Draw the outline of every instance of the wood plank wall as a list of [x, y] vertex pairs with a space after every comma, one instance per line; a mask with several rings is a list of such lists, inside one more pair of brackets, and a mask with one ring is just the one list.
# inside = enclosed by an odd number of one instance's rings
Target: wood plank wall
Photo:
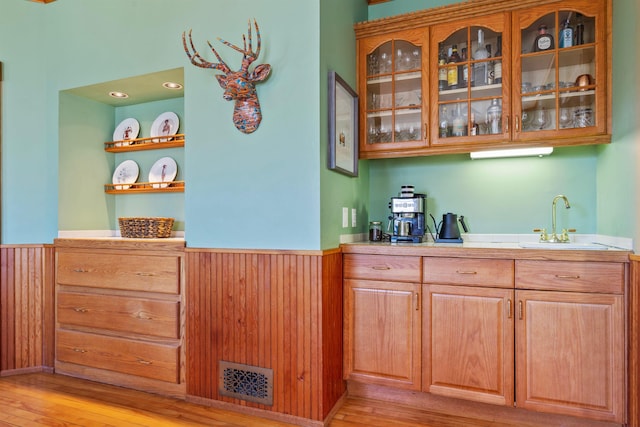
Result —
[[[241, 405], [319, 421], [324, 420], [346, 390], [342, 375], [342, 255], [339, 250], [318, 255], [279, 253], [230, 253], [188, 249], [186, 258], [187, 342], [187, 395]], [[218, 392], [218, 362], [221, 360], [273, 369], [274, 382], [273, 405], [269, 406], [221, 396]]]
[[49, 245], [28, 245], [8, 246], [2, 245], [0, 251], [0, 375], [4, 375], [43, 370], [52, 370], [54, 357], [54, 313], [53, 309], [54, 295], [54, 248]]

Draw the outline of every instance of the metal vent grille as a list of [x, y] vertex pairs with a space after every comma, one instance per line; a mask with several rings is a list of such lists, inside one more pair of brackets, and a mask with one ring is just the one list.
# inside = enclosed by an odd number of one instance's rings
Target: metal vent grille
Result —
[[273, 370], [244, 364], [240, 364], [224, 361], [219, 361], [219, 392], [221, 395], [270, 406], [273, 405]]

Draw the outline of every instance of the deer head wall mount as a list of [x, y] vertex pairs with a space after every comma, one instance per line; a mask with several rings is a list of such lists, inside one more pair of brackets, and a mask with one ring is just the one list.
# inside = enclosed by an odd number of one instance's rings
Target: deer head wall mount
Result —
[[241, 69], [233, 72], [222, 59], [208, 40], [207, 43], [219, 62], [208, 62], [199, 54], [194, 45], [190, 29], [188, 34], [189, 40], [188, 46], [185, 31], [182, 36], [184, 49], [192, 64], [199, 67], [220, 70], [223, 74], [215, 76], [224, 90], [223, 99], [228, 100], [235, 100], [233, 121], [237, 129], [244, 133], [250, 134], [258, 128], [262, 118], [261, 110], [255, 84], [267, 78], [272, 67], [268, 64], [259, 64], [250, 72], [249, 67], [259, 57], [261, 46], [261, 39], [258, 23], [254, 20], [257, 38], [257, 50], [253, 52], [252, 41], [251, 22], [249, 19], [248, 28], [248, 38], [243, 33], [243, 49], [217, 37], [220, 42], [243, 54]]

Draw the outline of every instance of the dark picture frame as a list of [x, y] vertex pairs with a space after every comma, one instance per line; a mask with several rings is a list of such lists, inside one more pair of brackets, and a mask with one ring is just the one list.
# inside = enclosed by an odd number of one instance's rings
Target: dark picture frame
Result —
[[358, 158], [359, 154], [358, 125], [358, 94], [334, 71], [329, 71], [328, 78], [328, 116], [329, 132], [328, 155], [328, 169], [353, 177], [358, 177]]

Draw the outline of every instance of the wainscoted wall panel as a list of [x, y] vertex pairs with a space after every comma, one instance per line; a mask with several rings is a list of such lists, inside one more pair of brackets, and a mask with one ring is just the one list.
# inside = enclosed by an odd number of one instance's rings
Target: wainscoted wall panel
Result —
[[[187, 395], [193, 397], [236, 404], [319, 421], [324, 419], [345, 392], [345, 385], [342, 379], [342, 256], [339, 250], [328, 252], [266, 252], [196, 250], [188, 249], [186, 261], [187, 281]], [[273, 369], [273, 406], [221, 396], [218, 391], [218, 365], [220, 360]]]
[[45, 245], [0, 246], [0, 375], [6, 375], [53, 368], [54, 354], [54, 336], [53, 332], [54, 320], [53, 304], [54, 256], [53, 246]]

